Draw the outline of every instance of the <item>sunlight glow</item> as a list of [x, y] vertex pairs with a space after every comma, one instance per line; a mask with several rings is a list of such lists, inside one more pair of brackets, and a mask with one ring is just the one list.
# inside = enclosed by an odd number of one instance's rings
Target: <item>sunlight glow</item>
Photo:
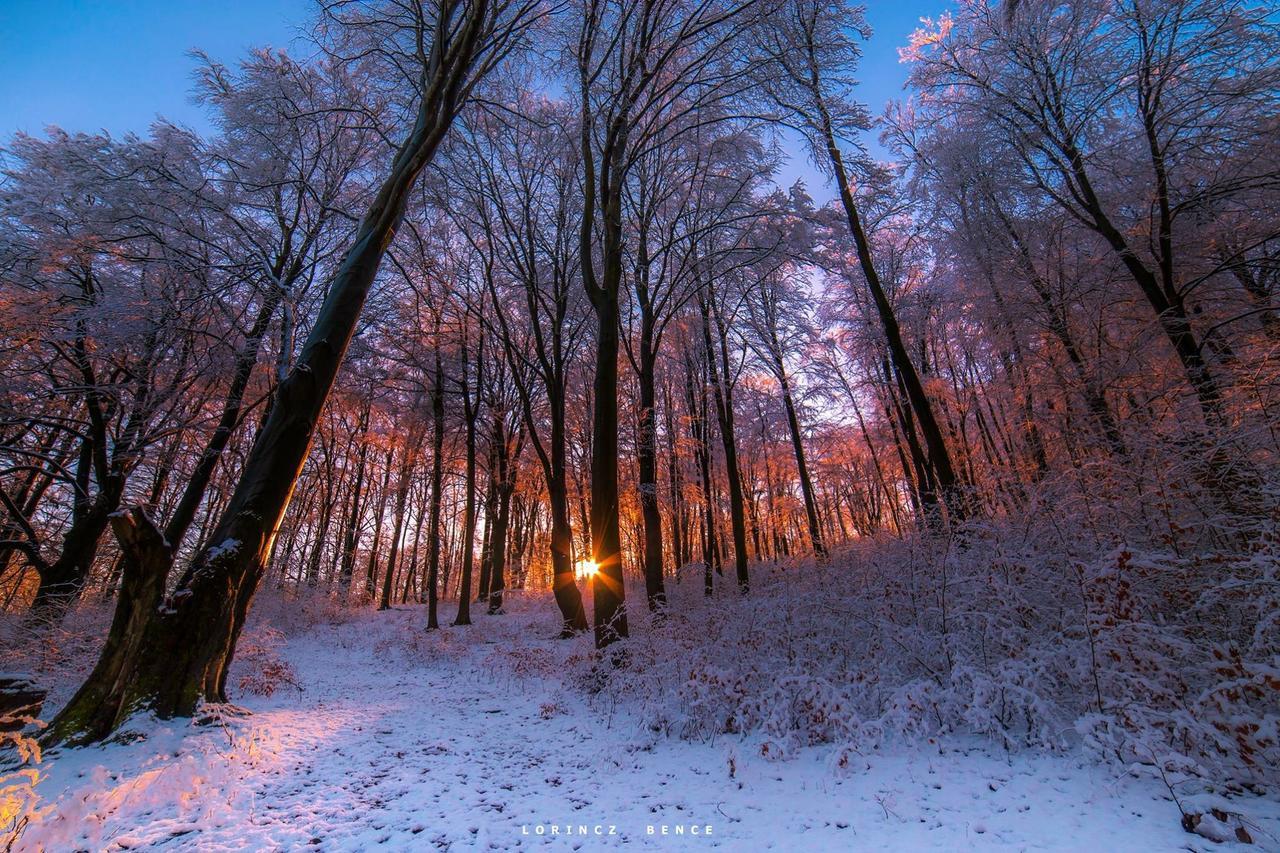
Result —
[[583, 579], [590, 578], [598, 571], [599, 567], [597, 563], [589, 559], [585, 559], [578, 562], [575, 567], [575, 572], [578, 578]]

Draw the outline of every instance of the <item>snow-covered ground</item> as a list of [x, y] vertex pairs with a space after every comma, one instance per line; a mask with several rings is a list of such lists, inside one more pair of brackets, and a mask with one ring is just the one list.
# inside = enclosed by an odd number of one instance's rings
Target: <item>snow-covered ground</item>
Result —
[[[1080, 757], [1001, 751], [977, 742], [905, 744], [839, 760], [831, 748], [813, 747], [786, 761], [768, 760], [750, 737], [723, 736], [711, 742], [690, 742], [647, 730], [630, 709], [597, 694], [594, 700], [560, 676], [567, 657], [588, 653], [587, 639], [557, 642], [546, 602], [519, 602], [503, 617], [478, 616], [477, 625], [425, 634], [421, 609], [357, 613], [344, 622], [295, 627], [284, 634], [250, 632], [232, 681], [260, 679], [274, 657], [290, 664], [298, 687], [280, 682], [271, 696], [240, 695], [244, 716], [226, 714], [211, 724], [140, 721], [146, 739], [48, 756], [38, 788], [44, 809], [14, 849], [330, 850], [607, 849], [624, 846], [668, 850], [1141, 850], [1230, 849], [1181, 831], [1178, 810], [1159, 781], [1125, 776]], [[1236, 804], [1252, 824], [1256, 849], [1280, 849], [1280, 805], [1260, 799]]]

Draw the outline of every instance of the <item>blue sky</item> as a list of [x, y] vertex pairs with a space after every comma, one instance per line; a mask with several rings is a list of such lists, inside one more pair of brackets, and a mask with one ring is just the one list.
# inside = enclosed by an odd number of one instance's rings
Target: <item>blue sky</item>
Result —
[[[0, 0], [0, 139], [7, 139], [15, 130], [37, 133], [52, 124], [71, 131], [143, 132], [158, 115], [201, 129], [209, 127], [200, 110], [188, 100], [193, 62], [186, 52], [198, 46], [218, 60], [232, 62], [250, 46], [306, 47], [297, 39], [306, 30], [312, 7], [312, 0]], [[901, 0], [889, 3], [868, 2], [868, 18], [875, 32], [863, 61], [861, 98], [877, 113], [887, 99], [899, 96], [906, 69], [898, 63], [896, 51], [921, 16], [936, 15], [947, 7], [947, 0]], [[817, 180], [806, 164], [797, 160], [784, 171], [781, 182], [790, 183], [791, 175], [804, 176], [811, 185]]]

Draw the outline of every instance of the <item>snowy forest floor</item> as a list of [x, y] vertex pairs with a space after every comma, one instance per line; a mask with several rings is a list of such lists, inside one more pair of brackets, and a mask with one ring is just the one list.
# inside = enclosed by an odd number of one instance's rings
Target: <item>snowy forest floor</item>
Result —
[[[245, 638], [230, 682], [245, 715], [226, 713], [211, 723], [137, 721], [130, 727], [141, 739], [47, 755], [37, 789], [43, 810], [14, 849], [333, 850], [593, 849], [848, 850], [1137, 850], [1228, 849], [1180, 830], [1178, 809], [1158, 780], [1130, 777], [1078, 755], [1004, 751], [982, 740], [903, 743], [838, 761], [829, 746], [808, 747], [785, 760], [767, 760], [752, 736], [732, 735], [693, 741], [653, 732], [627, 703], [589, 694], [567, 676], [571, 657], [589, 654], [589, 639], [558, 641], [549, 599], [512, 594], [504, 616], [478, 615], [474, 626], [425, 633], [422, 608], [350, 612], [287, 609], [266, 601]], [[1280, 804], [1258, 798], [1243, 805], [1259, 849], [1280, 849]], [[60, 705], [91, 660], [68, 639], [49, 708]]]

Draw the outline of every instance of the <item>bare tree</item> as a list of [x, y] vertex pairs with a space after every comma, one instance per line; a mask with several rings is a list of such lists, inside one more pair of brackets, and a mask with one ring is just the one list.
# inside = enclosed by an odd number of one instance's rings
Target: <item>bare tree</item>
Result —
[[696, 0], [685, 2], [632, 4], [615, 0], [583, 0], [580, 21], [568, 50], [576, 78], [584, 203], [580, 231], [580, 265], [583, 282], [597, 317], [593, 406], [590, 527], [595, 574], [593, 580], [597, 645], [602, 647], [627, 634], [622, 573], [617, 464], [618, 442], [618, 376], [620, 295], [624, 272], [624, 229], [623, 198], [628, 178], [638, 156], [680, 116], [701, 109], [711, 110], [741, 94], [747, 78], [726, 70], [737, 39], [747, 31], [759, 4]]
[[174, 554], [142, 509], [113, 521], [125, 555], [125, 587], [135, 595], [122, 594], [103, 654], [95, 670], [50, 727], [50, 740], [93, 740], [105, 736], [137, 707], [148, 707], [161, 716], [191, 714], [200, 699], [224, 700], [227, 668], [315, 428], [387, 246], [403, 216], [410, 191], [477, 83], [516, 47], [538, 12], [534, 4], [478, 1], [427, 6], [417, 2], [361, 4], [337, 1], [326, 8], [328, 17], [360, 56], [381, 58], [394, 68], [409, 69], [406, 81], [413, 91], [412, 124], [330, 284], [325, 302], [290, 373], [277, 389], [276, 401], [257, 436], [237, 487], [208, 545], [185, 572], [162, 608], [159, 599]]
[[783, 4], [769, 20], [758, 41], [769, 60], [758, 89], [780, 124], [800, 132], [815, 160], [834, 176], [862, 273], [882, 328], [894, 371], [900, 381], [928, 453], [928, 463], [950, 512], [959, 519], [967, 514], [966, 500], [939, 422], [902, 335], [900, 324], [875, 264], [873, 252], [842, 142], [855, 146], [851, 166], [864, 172], [872, 166], [856, 135], [870, 128], [870, 118], [864, 107], [852, 99], [850, 91], [861, 50], [853, 36], [870, 34], [861, 9], [839, 0], [796, 0]]

